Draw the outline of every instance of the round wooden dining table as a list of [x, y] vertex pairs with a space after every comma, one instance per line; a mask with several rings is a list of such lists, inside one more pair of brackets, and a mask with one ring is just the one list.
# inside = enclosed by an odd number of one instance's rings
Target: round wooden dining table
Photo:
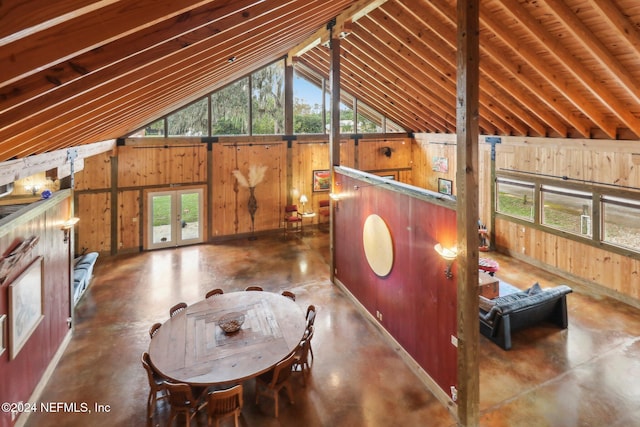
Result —
[[[276, 293], [257, 291], [241, 291], [217, 295], [191, 305], [165, 322], [152, 339], [149, 348], [149, 354], [152, 365], [161, 375], [175, 382], [182, 382], [197, 386], [227, 385], [240, 382], [266, 372], [296, 349], [304, 333], [306, 325], [305, 313], [293, 300]], [[218, 320], [224, 315], [236, 312], [244, 314], [246, 320], [239, 331], [227, 335], [218, 325]]]

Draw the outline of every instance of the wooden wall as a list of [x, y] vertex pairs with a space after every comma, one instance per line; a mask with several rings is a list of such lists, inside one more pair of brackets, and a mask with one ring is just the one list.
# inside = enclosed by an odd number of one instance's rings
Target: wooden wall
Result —
[[[26, 210], [16, 220], [8, 222], [9, 217], [0, 221], [0, 250], [4, 253], [17, 240], [24, 240], [36, 235], [39, 239], [36, 245], [13, 266], [8, 277], [0, 286], [0, 314], [9, 314], [8, 288], [14, 279], [38, 257], [43, 257], [43, 301], [44, 317], [15, 359], [10, 360], [10, 348], [0, 355], [0, 402], [27, 402], [69, 330], [67, 320], [70, 316], [70, 243], [64, 243], [61, 226], [71, 215], [71, 194], [69, 190], [63, 190], [55, 193], [50, 199], [27, 205]], [[10, 413], [2, 411], [0, 415], [0, 425], [5, 426], [12, 425]], [[10, 324], [7, 319], [7, 331]]]
[[[433, 248], [438, 241], [448, 247], [455, 244], [456, 214], [454, 203], [445, 204], [412, 197], [401, 191], [389, 190], [387, 185], [376, 185], [337, 173], [336, 184], [341, 199], [335, 204], [335, 257], [336, 277], [404, 348], [445, 394], [450, 395], [450, 386], [457, 385], [456, 349], [451, 343], [451, 336], [457, 336], [456, 303], [456, 285], [454, 280], [446, 279], [444, 272], [445, 264]], [[392, 270], [386, 277], [379, 277], [370, 268], [364, 254], [363, 239], [363, 225], [370, 214], [377, 214], [383, 219], [390, 231], [393, 240], [394, 258]], [[382, 321], [377, 315], [381, 313]]]
[[[77, 211], [81, 219], [76, 251], [89, 250], [111, 253], [141, 249], [143, 234], [142, 190], [161, 189], [171, 186], [200, 184], [207, 187], [211, 211], [208, 217], [208, 240], [244, 236], [252, 230], [247, 208], [248, 190], [239, 187], [230, 171], [238, 167], [245, 175], [250, 164], [263, 164], [268, 167], [265, 179], [256, 189], [258, 208], [255, 219], [255, 232], [268, 232], [282, 228], [283, 208], [286, 203], [299, 204], [299, 195], [304, 194], [310, 199], [305, 209], [317, 211], [319, 201], [328, 197], [328, 192], [313, 192], [312, 175], [314, 170], [329, 169], [328, 139], [324, 137], [300, 136], [290, 141], [277, 137], [229, 138], [210, 143], [195, 142], [191, 139], [129, 140], [115, 150], [86, 159], [84, 171], [76, 174]], [[494, 146], [482, 136], [479, 143], [479, 219], [489, 226], [490, 236], [501, 250], [598, 287], [618, 298], [639, 304], [640, 268], [636, 259], [552, 235], [525, 225], [517, 227], [506, 218], [495, 222], [492, 210], [493, 173], [503, 170], [513, 170], [610, 183], [638, 188], [640, 184], [640, 159], [633, 142], [502, 137]], [[378, 136], [344, 139], [340, 143], [341, 165], [381, 175], [392, 175], [400, 181], [437, 192], [438, 177], [453, 180], [455, 196], [456, 153], [455, 134], [417, 134], [414, 139], [403, 137], [386, 138]], [[448, 171], [433, 171], [433, 158], [447, 158]], [[623, 273], [605, 271], [609, 264], [626, 269]], [[381, 153], [382, 147], [391, 147], [392, 155], [388, 157]], [[583, 253], [590, 253], [590, 259], [577, 254]], [[543, 241], [556, 246], [542, 246]]]
[[[497, 138], [500, 142], [493, 145], [482, 136], [479, 143], [479, 158], [480, 184], [479, 205], [480, 219], [489, 226], [490, 235], [499, 251], [507, 253], [531, 263], [582, 282], [596, 292], [604, 293], [636, 306], [640, 306], [640, 260], [567, 238], [507, 218], [495, 219], [492, 210], [493, 174], [503, 171], [522, 172], [524, 177], [539, 175], [554, 177], [560, 182], [564, 181], [561, 177], [566, 176], [573, 180], [599, 183], [640, 189], [640, 156], [637, 152], [637, 142], [623, 141], [504, 137]], [[430, 134], [420, 134], [415, 136], [413, 155], [414, 184], [436, 191], [438, 177], [455, 180], [456, 135]], [[445, 173], [431, 170], [432, 160], [436, 156], [449, 158], [449, 171]], [[495, 165], [491, 160], [492, 148], [495, 154]]]
[[[582, 140], [565, 140], [538, 138], [512, 138], [502, 138], [501, 144], [496, 145], [496, 173], [505, 170], [557, 177], [558, 182], [562, 182], [561, 177], [565, 176], [572, 180], [600, 183], [614, 190], [616, 185], [640, 189], [640, 157], [637, 142]], [[501, 251], [553, 270], [557, 273], [571, 276], [580, 280], [597, 292], [601, 292], [640, 307], [640, 259], [616, 253], [504, 219], [496, 220], [494, 233], [496, 243]]]
[[[299, 136], [291, 141], [275, 136], [258, 137], [232, 137], [206, 142], [191, 138], [143, 139], [127, 139], [113, 150], [85, 159], [85, 170], [77, 173], [75, 178], [76, 212], [83, 219], [80, 223], [76, 251], [94, 250], [104, 253], [114, 253], [140, 250], [145, 244], [144, 192], [197, 185], [205, 187], [208, 201], [205, 229], [209, 231], [205, 240], [245, 236], [251, 233], [251, 217], [247, 208], [249, 190], [239, 185], [231, 172], [237, 168], [247, 177], [250, 165], [267, 166], [264, 179], [255, 189], [258, 209], [255, 215], [255, 232], [269, 232], [283, 227], [284, 205], [292, 203], [300, 206], [300, 195], [305, 194], [309, 200], [304, 209], [318, 212], [319, 200], [328, 199], [330, 191], [313, 191], [313, 170], [329, 170], [328, 138], [321, 136]], [[373, 136], [365, 138], [342, 139], [340, 146], [342, 165], [356, 167], [381, 175], [390, 175], [403, 182], [411, 183], [411, 139], [405, 136], [382, 138]], [[389, 158], [381, 153], [381, 147], [390, 147], [392, 154]], [[317, 217], [307, 220], [309, 224], [319, 222]]]

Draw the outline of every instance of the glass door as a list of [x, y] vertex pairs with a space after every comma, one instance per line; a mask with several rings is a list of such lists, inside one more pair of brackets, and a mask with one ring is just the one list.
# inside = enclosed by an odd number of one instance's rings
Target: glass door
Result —
[[193, 244], [203, 242], [202, 216], [203, 210], [203, 189], [189, 189], [187, 190], [179, 190], [152, 192], [148, 194], [148, 210], [147, 214], [148, 232], [147, 242], [148, 249], [155, 249]]

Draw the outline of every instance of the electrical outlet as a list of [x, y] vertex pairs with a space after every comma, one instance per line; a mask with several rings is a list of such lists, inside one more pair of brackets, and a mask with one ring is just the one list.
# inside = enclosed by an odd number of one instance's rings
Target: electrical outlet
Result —
[[457, 337], [456, 337], [452, 335], [451, 336], [451, 342], [453, 346], [458, 347], [458, 341]]

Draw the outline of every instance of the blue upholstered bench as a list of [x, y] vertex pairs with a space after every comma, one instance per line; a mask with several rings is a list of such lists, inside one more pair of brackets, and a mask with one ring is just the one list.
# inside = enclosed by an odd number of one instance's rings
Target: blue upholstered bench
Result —
[[74, 285], [73, 289], [74, 305], [76, 304], [88, 286], [92, 276], [94, 267], [98, 257], [98, 252], [90, 252], [77, 257], [74, 261], [73, 273]]

